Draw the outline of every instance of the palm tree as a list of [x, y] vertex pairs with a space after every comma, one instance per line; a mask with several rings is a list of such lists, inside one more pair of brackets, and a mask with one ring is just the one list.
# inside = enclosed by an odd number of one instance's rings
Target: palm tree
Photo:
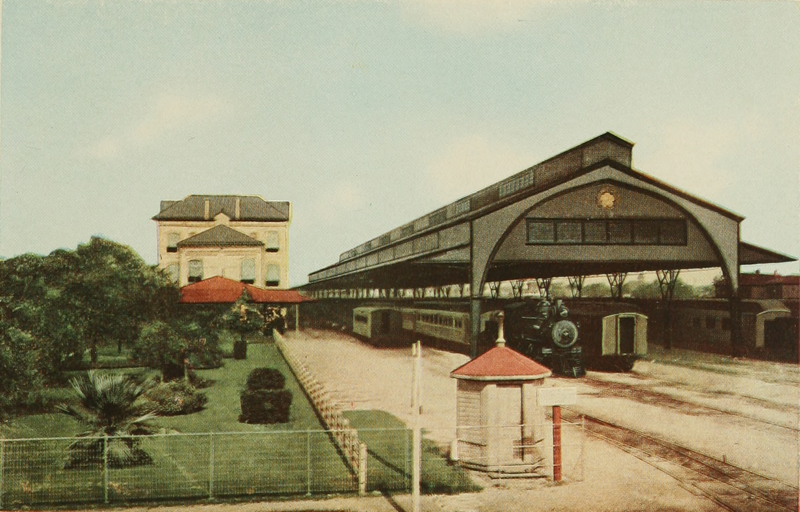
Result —
[[77, 435], [83, 439], [78, 439], [70, 445], [70, 457], [66, 467], [79, 467], [107, 462], [110, 467], [119, 467], [151, 463], [151, 457], [140, 448], [141, 441], [134, 436], [152, 434], [155, 428], [147, 422], [157, 416], [140, 399], [147, 389], [128, 376], [119, 374], [99, 374], [89, 370], [85, 378], [72, 378], [71, 384], [79, 402], [79, 407], [61, 404], [56, 407], [57, 411], [75, 418], [85, 429]]

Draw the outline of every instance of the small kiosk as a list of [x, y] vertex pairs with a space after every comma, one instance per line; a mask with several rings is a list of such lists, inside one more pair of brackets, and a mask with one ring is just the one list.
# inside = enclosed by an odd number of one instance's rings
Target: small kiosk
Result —
[[463, 466], [488, 472], [495, 476], [544, 476], [545, 456], [545, 409], [537, 406], [537, 390], [552, 373], [549, 369], [505, 346], [501, 330], [497, 345], [479, 357], [465, 364], [451, 372], [451, 377], [457, 379], [457, 438], [450, 455], [458, 460]]

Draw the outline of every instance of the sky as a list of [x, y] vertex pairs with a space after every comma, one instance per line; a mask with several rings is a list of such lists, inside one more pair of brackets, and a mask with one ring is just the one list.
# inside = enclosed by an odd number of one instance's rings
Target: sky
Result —
[[[290, 230], [290, 285], [305, 284], [309, 273], [336, 262], [342, 252], [609, 130], [635, 143], [634, 168], [746, 217], [741, 226], [742, 240], [800, 257], [800, 4], [793, 2], [559, 2], [447, 0], [378, 1], [156, 1], [3, 0], [0, 33], [0, 257], [71, 249], [97, 235], [131, 246], [149, 263], [157, 263], [155, 221], [160, 201], [196, 194], [257, 194], [268, 200], [291, 200], [294, 214]], [[765, 272], [797, 273], [797, 263], [760, 267]]]

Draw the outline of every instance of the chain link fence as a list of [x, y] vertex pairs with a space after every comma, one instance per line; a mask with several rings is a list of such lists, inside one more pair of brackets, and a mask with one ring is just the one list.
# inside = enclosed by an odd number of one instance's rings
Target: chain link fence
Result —
[[[329, 430], [190, 434], [171, 434], [130, 437], [0, 439], [0, 510], [32, 507], [188, 499], [200, 500], [231, 497], [308, 496], [330, 494], [356, 494], [360, 491], [411, 492], [412, 474], [412, 431], [405, 428], [381, 429], [358, 429], [359, 437], [366, 446], [360, 479], [335, 441], [337, 433]], [[544, 437], [533, 444], [519, 435], [522, 426], [483, 427], [483, 440], [499, 439], [502, 445], [485, 460], [466, 460], [462, 442], [447, 444], [441, 440], [456, 439], [456, 429], [424, 430], [421, 449], [421, 488], [423, 493], [455, 493], [479, 490], [465, 467], [488, 466], [490, 476], [526, 476], [553, 479], [552, 426], [547, 424]], [[562, 427], [562, 470], [565, 480], [581, 480], [583, 471], [583, 428], [581, 423], [563, 422]]]

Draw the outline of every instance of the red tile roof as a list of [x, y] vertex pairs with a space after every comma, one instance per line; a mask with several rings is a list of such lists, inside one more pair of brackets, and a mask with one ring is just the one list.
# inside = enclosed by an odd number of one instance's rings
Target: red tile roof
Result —
[[494, 347], [485, 353], [451, 372], [451, 377], [470, 380], [532, 380], [545, 378], [551, 375], [551, 371], [542, 365], [507, 347]]
[[222, 277], [216, 276], [182, 287], [180, 291], [181, 295], [179, 303], [188, 304], [233, 303], [240, 298], [244, 290], [247, 290], [251, 302], [273, 304], [294, 304], [314, 300], [294, 290], [268, 290]]

